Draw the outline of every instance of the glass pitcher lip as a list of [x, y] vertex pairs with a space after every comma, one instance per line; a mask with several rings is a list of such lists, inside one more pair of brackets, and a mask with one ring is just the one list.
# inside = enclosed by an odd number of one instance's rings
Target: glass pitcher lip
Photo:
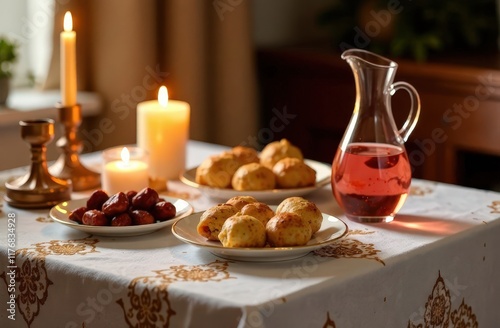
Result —
[[354, 57], [366, 63], [376, 67], [385, 68], [397, 68], [398, 64], [392, 60], [385, 57], [369, 51], [362, 49], [356, 49], [354, 48], [346, 50], [341, 54], [341, 58], [345, 60]]

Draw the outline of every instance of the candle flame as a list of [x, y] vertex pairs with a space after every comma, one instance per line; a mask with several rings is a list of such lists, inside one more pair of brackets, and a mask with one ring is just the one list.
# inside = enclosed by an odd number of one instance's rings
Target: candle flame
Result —
[[124, 147], [121, 152], [121, 157], [122, 161], [126, 164], [128, 164], [130, 159], [130, 155], [129, 150], [125, 147]]
[[168, 104], [168, 91], [166, 87], [165, 86], [161, 86], [158, 93], [158, 101], [161, 106], [166, 108]]
[[65, 13], [63, 27], [64, 25], [64, 31], [68, 32], [73, 30], [73, 24], [71, 12], [68, 11]]

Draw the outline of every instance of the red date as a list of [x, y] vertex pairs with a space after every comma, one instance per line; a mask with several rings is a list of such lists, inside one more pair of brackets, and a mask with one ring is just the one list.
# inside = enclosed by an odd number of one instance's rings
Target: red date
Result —
[[127, 211], [129, 207], [129, 202], [127, 197], [122, 191], [111, 196], [102, 206], [102, 212], [104, 212], [108, 217], [112, 217], [118, 214], [123, 213]]
[[133, 190], [131, 190], [126, 192], [126, 195], [129, 201], [129, 204], [132, 204], [132, 201], [133, 197], [137, 195], [137, 191]]
[[151, 211], [151, 213], [156, 220], [161, 221], [165, 221], [175, 217], [176, 213], [176, 209], [175, 207], [172, 203], [164, 201], [162, 201], [155, 204]]
[[91, 195], [87, 201], [86, 207], [90, 210], [94, 209], [101, 210], [103, 204], [108, 200], [109, 196], [105, 191], [101, 190], [95, 190]]
[[147, 211], [143, 210], [134, 210], [130, 212], [133, 224], [136, 225], [140, 225], [151, 224], [155, 222], [155, 220], [153, 216]]
[[133, 190], [125, 192], [119, 192], [110, 196], [102, 190], [95, 190], [85, 204], [88, 206], [83, 206], [72, 211], [69, 215], [69, 219], [81, 224], [99, 226], [125, 226], [151, 224], [160, 221], [165, 221], [171, 219], [176, 216], [176, 209], [174, 205], [158, 195], [157, 191], [151, 188], [145, 188], [138, 192]]
[[81, 224], [82, 222], [83, 215], [88, 211], [87, 207], [79, 207], [70, 213], [69, 218], [71, 220]]
[[149, 188], [144, 188], [135, 195], [132, 199], [132, 205], [135, 209], [148, 210], [154, 206], [159, 200], [159, 196], [155, 189]]
[[82, 218], [82, 223], [86, 225], [97, 226], [104, 226], [109, 225], [109, 221], [105, 214], [101, 211], [97, 210], [93, 209], [95, 210], [89, 210], [85, 212]]
[[112, 218], [114, 219], [111, 220], [111, 226], [128, 226], [132, 225], [132, 220], [129, 214], [127, 213], [122, 213]]

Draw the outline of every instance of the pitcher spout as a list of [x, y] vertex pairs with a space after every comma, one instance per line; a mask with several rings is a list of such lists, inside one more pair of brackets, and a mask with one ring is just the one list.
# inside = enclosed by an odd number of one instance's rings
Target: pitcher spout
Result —
[[369, 65], [375, 67], [386, 69], [390, 69], [391, 68], [395, 69], [399, 66], [397, 63], [387, 58], [377, 54], [361, 49], [350, 49], [342, 52], [341, 58], [345, 60], [350, 64], [355, 63]]

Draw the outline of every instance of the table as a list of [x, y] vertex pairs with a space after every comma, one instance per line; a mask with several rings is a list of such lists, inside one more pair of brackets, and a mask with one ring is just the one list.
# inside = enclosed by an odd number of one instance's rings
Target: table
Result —
[[[48, 210], [22, 210], [3, 205], [0, 221], [0, 296], [3, 309], [0, 313], [0, 327], [277, 327], [498, 327], [500, 323], [500, 219], [500, 194], [417, 179], [412, 184], [411, 194], [395, 221], [387, 224], [359, 224], [345, 218], [334, 200], [329, 185], [305, 197], [315, 202], [322, 211], [344, 220], [350, 228], [347, 236], [326, 247], [294, 260], [275, 262], [240, 262], [219, 258], [204, 250], [177, 240], [168, 228], [138, 237], [116, 238], [91, 236], [54, 222], [48, 215]], [[185, 197], [198, 212], [218, 203], [179, 181], [170, 181], [169, 187], [171, 194]], [[224, 147], [191, 141], [188, 150], [188, 168], [198, 164], [207, 156], [222, 151]], [[15, 240], [8, 240], [7, 223], [15, 216]], [[15, 246], [17, 268], [8, 267], [8, 252]], [[82, 158], [89, 166], [97, 163], [99, 157], [95, 155]], [[0, 176], [4, 179], [19, 171], [4, 171]], [[18, 298], [9, 300], [15, 286]], [[85, 197], [85, 193], [75, 193], [72, 198]]]

